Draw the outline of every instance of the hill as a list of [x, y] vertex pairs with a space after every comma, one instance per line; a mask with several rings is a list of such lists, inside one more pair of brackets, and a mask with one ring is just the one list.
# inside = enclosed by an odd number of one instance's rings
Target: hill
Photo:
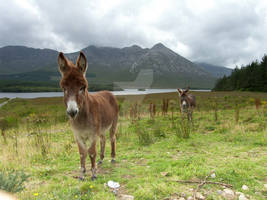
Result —
[[[88, 62], [88, 69], [86, 75], [91, 85], [101, 85], [104, 87], [108, 85], [113, 87], [113, 82], [129, 82], [129, 85], [136, 79], [140, 71], [149, 69], [152, 73], [153, 83], [148, 87], [157, 88], [173, 88], [190, 86], [192, 88], [213, 88], [216, 78], [210, 71], [200, 67], [194, 63], [176, 53], [159, 42], [151, 48], [142, 48], [136, 45], [122, 48], [89, 46], [81, 50], [86, 54]], [[9, 90], [16, 85], [16, 88], [28, 82], [34, 87], [41, 84], [45, 87], [46, 83], [57, 91], [60, 75], [57, 70], [57, 59], [58, 51], [47, 49], [37, 49], [20, 46], [7, 46], [0, 49], [0, 90]], [[65, 55], [71, 60], [75, 61], [79, 52], [74, 52]]]
[[195, 62], [195, 64], [199, 65], [201, 67], [206, 71], [210, 73], [217, 78], [222, 78], [224, 76], [229, 76], [231, 74], [232, 70], [232, 69], [226, 67], [214, 65], [206, 63], [200, 62]]

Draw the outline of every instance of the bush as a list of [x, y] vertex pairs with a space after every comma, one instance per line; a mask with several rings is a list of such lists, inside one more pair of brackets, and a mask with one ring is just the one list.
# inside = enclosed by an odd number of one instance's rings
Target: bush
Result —
[[9, 192], [14, 193], [22, 191], [24, 189], [24, 185], [23, 185], [26, 180], [27, 180], [29, 176], [27, 175], [22, 171], [10, 171], [8, 172], [0, 171], [0, 189]]
[[175, 126], [176, 130], [176, 136], [179, 138], [189, 138], [192, 131], [192, 125], [190, 121], [188, 120], [184, 120], [181, 122], [177, 123], [176, 128]]
[[149, 128], [149, 127], [144, 124], [142, 124], [138, 121], [134, 122], [131, 126], [131, 127], [135, 133], [136, 133], [138, 137], [138, 141], [140, 145], [146, 146], [152, 144], [153, 142], [153, 136], [150, 129]]

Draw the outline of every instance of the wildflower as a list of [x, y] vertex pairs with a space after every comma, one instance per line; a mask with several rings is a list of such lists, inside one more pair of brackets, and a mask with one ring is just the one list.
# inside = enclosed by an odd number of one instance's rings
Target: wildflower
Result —
[[38, 193], [34, 193], [34, 196], [38, 196], [40, 194]]
[[89, 188], [92, 189], [93, 187], [93, 185], [90, 185]]

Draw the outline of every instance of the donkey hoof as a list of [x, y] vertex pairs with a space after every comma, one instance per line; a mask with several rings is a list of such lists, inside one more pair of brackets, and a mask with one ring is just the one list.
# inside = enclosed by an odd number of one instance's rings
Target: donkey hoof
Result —
[[112, 164], [116, 163], [115, 159], [112, 159], [111, 162]]
[[101, 161], [100, 159], [97, 164], [100, 165], [103, 163], [102, 159]]
[[97, 177], [95, 175], [91, 177], [92, 182], [93, 181], [97, 179]]
[[85, 179], [85, 177], [84, 176], [80, 176], [78, 177], [80, 181], [84, 181]]

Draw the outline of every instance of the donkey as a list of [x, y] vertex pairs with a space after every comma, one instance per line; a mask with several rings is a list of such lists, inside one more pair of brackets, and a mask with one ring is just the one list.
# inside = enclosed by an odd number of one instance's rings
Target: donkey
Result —
[[75, 65], [66, 58], [61, 51], [58, 56], [58, 65], [62, 78], [60, 82], [60, 85], [64, 92], [64, 102], [66, 107], [66, 111], [73, 129], [75, 139], [77, 143], [80, 156], [80, 163], [81, 165], [79, 178], [83, 181], [86, 171], [85, 163], [88, 152], [91, 162], [92, 180], [96, 179], [96, 157], [97, 151], [96, 149], [98, 137], [100, 137], [100, 159], [98, 164], [101, 164], [104, 158], [105, 148], [105, 130], [110, 128], [111, 154], [111, 162], [115, 163], [116, 145], [116, 138], [115, 134], [117, 125], [119, 108], [116, 100], [113, 94], [107, 91], [103, 91], [92, 94], [88, 93], [88, 83], [86, 79], [87, 60], [83, 52], [80, 52]]
[[191, 94], [187, 94], [189, 91], [188, 87], [186, 90], [177, 89], [180, 96], [180, 105], [181, 113], [183, 114], [183, 118], [184, 118], [184, 114], [187, 113], [187, 117], [189, 121], [192, 121], [192, 116], [193, 110], [196, 106], [196, 100], [195, 96]]

